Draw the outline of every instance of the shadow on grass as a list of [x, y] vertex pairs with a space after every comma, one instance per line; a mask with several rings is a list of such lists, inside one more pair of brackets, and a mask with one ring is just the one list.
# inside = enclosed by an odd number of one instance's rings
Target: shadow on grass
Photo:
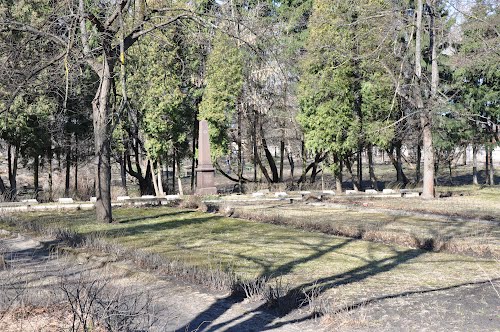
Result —
[[[182, 219], [173, 220], [169, 220], [153, 223], [132, 225], [120, 228], [108, 230], [105, 231], [106, 236], [113, 237], [133, 236], [139, 234], [145, 233], [160, 232], [174, 229], [191, 225], [203, 224], [204, 223], [221, 219], [223, 217], [217, 216], [207, 216], [205, 217], [197, 217]], [[165, 214], [151, 217], [144, 217], [143, 220], [150, 219], [154, 219], [167, 216], [172, 216], [176, 214]]]
[[[305, 302], [308, 294], [314, 286], [319, 285], [319, 292], [320, 294], [332, 288], [348, 284], [355, 283], [374, 276], [378, 274], [387, 272], [422, 255], [426, 251], [415, 249], [410, 249], [397, 252], [393, 256], [369, 262], [362, 266], [348, 271], [296, 286], [280, 298], [275, 299], [276, 304], [283, 300], [284, 305], [279, 308], [270, 308], [269, 303], [264, 303], [256, 309], [226, 321], [209, 327], [202, 324], [207, 321], [214, 321], [231, 307], [226, 304], [239, 302], [235, 299], [230, 296], [220, 300], [196, 317], [187, 325], [179, 330], [189, 330], [190, 327], [196, 326], [198, 331], [210, 331], [227, 330], [236, 331], [252, 329], [259, 331], [263, 331], [277, 328], [292, 323], [297, 323], [297, 320], [283, 322], [273, 323], [274, 319], [279, 317], [283, 317], [302, 306]], [[279, 275], [283, 275], [291, 271], [293, 267], [306, 261], [316, 259], [321, 256], [339, 249], [355, 239], [350, 239], [340, 244], [318, 251], [310, 256], [293, 261], [276, 268], [276, 269], [270, 273], [274, 276]], [[222, 313], [219, 305], [219, 301], [224, 304]], [[216, 317], [207, 318], [215, 311]], [[311, 315], [300, 320], [306, 320], [312, 318]]]
[[164, 217], [172, 217], [185, 214], [193, 213], [195, 211], [188, 210], [184, 210], [182, 211], [175, 211], [153, 215], [146, 215], [134, 218], [123, 219], [117, 218], [118, 223], [121, 224], [130, 223], [134, 222], [147, 220], [156, 219]]

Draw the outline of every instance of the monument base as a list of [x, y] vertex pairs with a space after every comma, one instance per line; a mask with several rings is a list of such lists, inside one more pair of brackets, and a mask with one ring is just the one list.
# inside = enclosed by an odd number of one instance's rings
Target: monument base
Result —
[[196, 189], [195, 194], [196, 195], [202, 196], [207, 195], [217, 195], [217, 188], [215, 187], [209, 187], [205, 188], [200, 188]]
[[215, 170], [211, 165], [201, 165], [196, 169], [197, 183], [195, 195], [217, 195], [217, 189], [214, 184]]

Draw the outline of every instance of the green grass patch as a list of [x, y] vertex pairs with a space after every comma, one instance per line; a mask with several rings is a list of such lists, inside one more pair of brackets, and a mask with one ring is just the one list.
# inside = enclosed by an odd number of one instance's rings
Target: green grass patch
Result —
[[[20, 222], [35, 222], [48, 227], [65, 227], [84, 235], [99, 233], [108, 239], [130, 248], [136, 248], [158, 253], [172, 259], [179, 259], [198, 266], [221, 264], [245, 278], [264, 276], [279, 278], [293, 286], [310, 286], [316, 282], [341, 301], [355, 301], [368, 298], [411, 291], [425, 290], [496, 278], [500, 277], [499, 263], [493, 260], [484, 260], [443, 253], [434, 253], [392, 245], [332, 236], [316, 232], [309, 232], [281, 226], [225, 217], [195, 211], [170, 208], [123, 208], [114, 210], [115, 224], [103, 224], [95, 222], [93, 211], [82, 211], [51, 213], [28, 213], [14, 216]], [[6, 221], [2, 221], [0, 228], [4, 228]]]

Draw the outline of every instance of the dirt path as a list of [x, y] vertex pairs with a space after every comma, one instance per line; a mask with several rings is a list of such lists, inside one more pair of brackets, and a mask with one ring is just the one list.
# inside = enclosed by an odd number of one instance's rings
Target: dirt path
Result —
[[238, 302], [224, 294], [216, 293], [198, 287], [159, 277], [139, 269], [131, 263], [110, 255], [91, 255], [85, 254], [57, 256], [45, 249], [51, 244], [51, 239], [33, 239], [20, 234], [0, 239], [0, 252], [5, 257], [6, 268], [0, 273], [0, 331], [55, 331], [54, 324], [70, 324], [69, 312], [62, 310], [62, 317], [55, 322], [49, 317], [58, 314], [49, 310], [41, 311], [45, 316], [36, 313], [6, 316], [1, 314], [11, 304], [15, 302], [15, 293], [23, 292], [17, 299], [32, 304], [27, 311], [42, 307], [59, 308], [65, 297], [56, 292], [61, 289], [61, 280], [77, 285], [81, 280], [105, 282], [107, 287], [116, 291], [112, 294], [125, 294], [130, 302], [134, 299], [145, 299], [154, 309], [155, 323], [147, 330], [156, 331], [312, 331], [330, 330], [351, 331], [498, 331], [500, 324], [500, 284], [499, 280], [478, 284], [468, 284], [434, 290], [427, 293], [409, 293], [402, 296], [381, 298], [371, 303], [356, 303], [333, 314], [316, 320], [310, 318], [306, 309], [296, 311], [284, 317], [276, 317], [267, 312], [263, 302]]
[[[296, 312], [291, 315], [279, 318], [260, 310], [265, 304], [261, 302], [237, 302], [225, 294], [216, 293], [198, 287], [159, 277], [145, 271], [141, 271], [131, 263], [109, 255], [98, 255], [90, 256], [86, 254], [63, 256], [51, 255], [46, 248], [51, 243], [50, 239], [39, 240], [20, 235], [0, 239], [0, 253], [3, 253], [7, 267], [0, 274], [0, 312], [4, 310], [10, 305], [9, 300], [15, 298], [14, 294], [21, 284], [25, 291], [17, 299], [31, 304], [35, 307], [47, 307], [48, 301], [52, 307], [58, 302], [64, 301], [64, 297], [55, 294], [60, 288], [61, 279], [73, 284], [79, 284], [84, 278], [86, 282], [106, 282], [106, 287], [113, 288], [118, 293], [126, 294], [130, 299], [146, 298], [154, 309], [157, 321], [147, 330], [158, 331], [254, 331], [270, 330], [277, 331], [318, 331], [322, 328], [313, 320], [293, 322], [302, 317], [307, 316], [307, 312]], [[10, 317], [4, 317], [0, 314], [0, 331], [34, 331], [40, 329], [40, 324], [34, 324], [32, 320], [40, 320], [40, 316], [30, 316], [23, 322], [17, 321]], [[41, 330], [50, 332], [48, 318], [46, 324]]]

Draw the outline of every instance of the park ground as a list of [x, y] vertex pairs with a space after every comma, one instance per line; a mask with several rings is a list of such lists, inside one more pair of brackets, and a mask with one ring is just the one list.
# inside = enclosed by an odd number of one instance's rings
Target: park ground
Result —
[[[99, 224], [94, 221], [92, 211], [30, 213], [3, 216], [0, 227], [3, 231], [2, 311], [2, 330], [38, 321], [50, 321], [50, 316], [44, 308], [51, 303], [63, 318], [56, 321], [70, 324], [72, 311], [63, 305], [69, 302], [60, 291], [65, 283], [75, 286], [102, 282], [106, 289], [125, 294], [123, 300], [155, 304], [155, 316], [144, 308], [141, 317], [161, 317], [150, 324], [151, 330], [250, 331], [274, 330], [289, 331], [325, 330], [358, 331], [416, 330], [441, 331], [497, 331], [500, 324], [500, 188], [461, 187], [440, 189], [453, 194], [430, 201], [417, 198], [394, 198], [388, 199], [340, 196], [300, 201], [253, 200], [251, 196], [235, 195], [207, 203], [187, 199], [177, 207], [123, 208], [114, 210], [115, 223]], [[5, 306], [10, 298], [14, 304], [13, 288], [50, 292], [43, 302], [33, 298], [33, 291], [22, 292], [24, 308], [31, 304], [30, 314], [22, 314], [18, 305]]]

